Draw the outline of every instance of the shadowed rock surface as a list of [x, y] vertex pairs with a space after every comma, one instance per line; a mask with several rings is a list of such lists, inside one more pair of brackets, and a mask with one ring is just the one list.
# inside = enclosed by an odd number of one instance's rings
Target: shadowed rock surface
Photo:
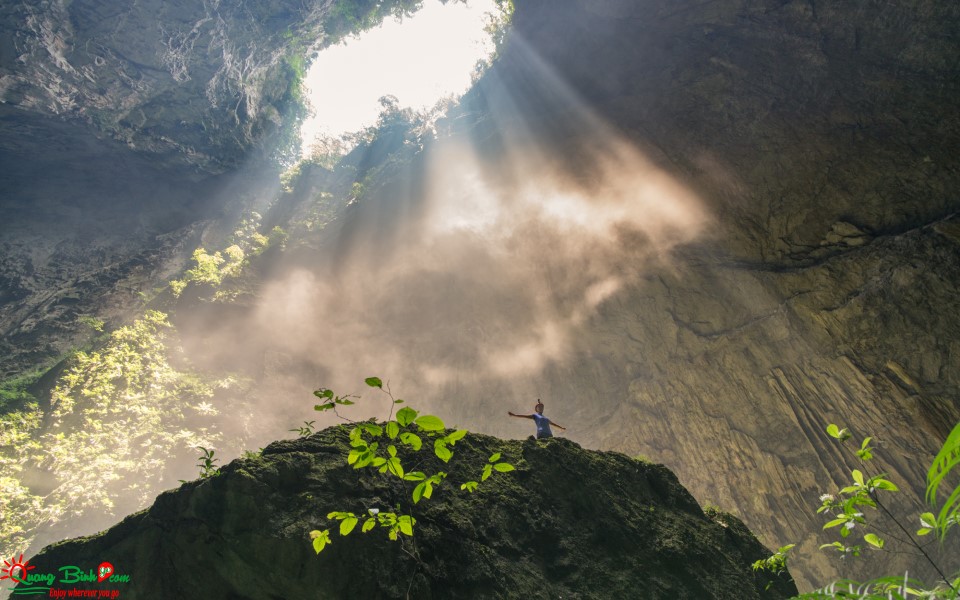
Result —
[[[188, 483], [159, 497], [153, 506], [99, 535], [55, 544], [31, 560], [36, 573], [55, 572], [63, 564], [82, 566], [111, 562], [119, 575], [129, 575], [130, 583], [56, 586], [81, 589], [119, 589], [123, 598], [475, 598], [660, 598], [721, 599], [786, 598], [796, 590], [784, 577], [765, 590], [768, 579], [751, 571], [750, 563], [769, 554], [736, 517], [718, 512], [705, 513], [667, 468], [614, 453], [588, 451], [565, 439], [509, 441], [473, 434], [457, 443], [453, 460], [446, 466], [431, 455], [422, 466], [426, 472], [447, 468], [451, 477], [430, 498], [410, 509], [410, 482], [404, 488], [396, 477], [351, 469], [343, 460], [349, 448], [345, 429], [331, 428], [303, 440], [275, 442], [266, 448], [260, 458], [235, 460], [216, 477]], [[415, 544], [406, 539], [406, 549], [419, 554], [420, 564], [378, 529], [341, 538], [333, 524], [332, 544], [315, 556], [307, 532], [331, 526], [324, 517], [332, 509], [363, 514], [368, 507], [388, 509], [398, 503], [416, 516]], [[458, 489], [460, 482], [476, 478], [494, 451], [518, 467], [513, 473], [496, 473], [472, 495]]]

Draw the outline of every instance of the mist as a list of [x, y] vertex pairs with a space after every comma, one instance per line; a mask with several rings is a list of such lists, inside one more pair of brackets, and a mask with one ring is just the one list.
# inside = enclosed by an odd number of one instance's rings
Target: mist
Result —
[[[321, 250], [278, 264], [247, 307], [180, 317], [184, 348], [204, 369], [233, 370], [244, 364], [259, 382], [250, 407], [256, 416], [256, 443], [271, 441], [301, 421], [317, 419], [319, 426], [334, 423], [337, 417], [313, 413], [311, 391], [325, 386], [341, 393], [364, 393], [364, 400], [349, 413], [350, 418], [386, 417], [386, 404], [364, 389], [363, 379], [374, 374], [388, 381], [394, 394], [457, 425], [490, 433], [522, 435], [527, 432], [490, 418], [511, 409], [524, 409], [546, 392], [544, 370], [575, 360], [573, 347], [600, 307], [652, 271], [669, 267], [674, 248], [693, 242], [709, 231], [711, 216], [693, 191], [677, 181], [599, 118], [528, 50], [522, 71], [535, 72], [542, 93], [567, 106], [564, 128], [544, 135], [542, 123], [529, 123], [509, 83], [491, 75], [479, 85], [490, 118], [478, 124], [442, 131], [399, 173], [393, 173], [357, 202], [351, 203], [311, 244]], [[473, 390], [498, 390], [479, 406], [471, 406], [454, 392], [463, 385]], [[562, 422], [566, 407], [544, 396], [550, 411]], [[470, 121], [469, 104], [450, 119]]]

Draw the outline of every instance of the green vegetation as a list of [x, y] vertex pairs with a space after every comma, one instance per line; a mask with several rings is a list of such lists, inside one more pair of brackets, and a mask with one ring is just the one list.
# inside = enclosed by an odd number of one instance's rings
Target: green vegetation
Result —
[[36, 402], [36, 398], [27, 389], [34, 384], [47, 372], [48, 368], [42, 367], [26, 373], [0, 382], [0, 413], [16, 409], [23, 406], [27, 403]]
[[229, 287], [223, 286], [227, 282], [236, 283], [252, 258], [258, 256], [271, 247], [282, 247], [287, 243], [288, 235], [282, 228], [275, 226], [268, 236], [258, 232], [261, 216], [253, 211], [250, 216], [242, 221], [228, 241], [228, 245], [224, 249], [210, 253], [203, 247], [195, 249], [192, 258], [195, 266], [185, 271], [181, 279], [172, 280], [169, 285], [174, 297], [179, 297], [190, 284], [208, 286], [216, 290], [212, 299], [216, 301], [230, 299], [236, 296], [242, 291], [238, 286]]
[[214, 457], [215, 453], [214, 449], [208, 449], [199, 445], [197, 449], [201, 450], [202, 454], [198, 458], [198, 462], [197, 466], [200, 470], [199, 476], [201, 479], [215, 476], [219, 474], [219, 468], [214, 464], [220, 461]]
[[311, 435], [315, 432], [314, 425], [315, 421], [304, 421], [302, 426], [288, 430], [291, 432], [296, 432], [301, 437], [307, 437]]
[[[448, 432], [442, 420], [435, 416], [422, 414], [409, 407], [400, 408], [393, 419], [394, 406], [405, 403], [402, 399], [395, 399], [378, 376], [365, 379], [367, 385], [380, 390], [390, 398], [390, 414], [386, 423], [382, 425], [370, 421], [355, 423], [349, 434], [351, 448], [345, 461], [355, 469], [373, 469], [382, 474], [396, 477], [411, 486], [410, 495], [413, 505], [432, 497], [435, 488], [439, 488], [449, 475], [446, 471], [426, 472], [405, 467], [404, 458], [417, 455], [426, 446], [431, 446], [436, 457], [444, 463], [449, 463], [454, 455], [453, 446], [469, 433], [462, 429]], [[402, 536], [413, 537], [416, 518], [398, 504], [393, 511], [371, 508], [362, 514], [346, 511], [328, 512], [327, 519], [338, 521], [340, 536], [350, 535], [363, 518], [361, 530], [364, 534], [378, 527], [385, 529], [390, 540], [399, 541], [404, 552], [420, 562], [416, 547], [404, 545]], [[331, 410], [340, 417], [337, 408], [354, 404], [353, 396], [339, 396], [329, 389], [320, 389], [313, 393], [322, 401], [313, 408], [320, 412]], [[501, 460], [500, 452], [491, 455], [479, 475], [480, 482], [486, 481], [494, 472], [506, 473], [514, 470], [514, 466]], [[314, 549], [318, 554], [332, 542], [329, 529], [310, 531]], [[459, 486], [462, 491], [473, 493], [481, 483], [467, 480]], [[417, 459], [415, 469], [425, 462], [421, 459]], [[432, 445], [423, 443], [425, 437], [433, 441]]]
[[279, 166], [288, 167], [297, 162], [301, 153], [300, 129], [309, 112], [308, 104], [304, 92], [304, 80], [307, 66], [305, 56], [306, 50], [297, 38], [291, 34], [288, 38], [287, 53], [280, 66], [281, 76], [287, 83], [287, 88], [279, 103], [280, 120], [279, 129], [276, 133], [271, 158]]
[[[35, 401], [28, 401], [23, 408], [3, 415], [0, 431], [0, 510], [6, 517], [0, 521], [0, 556], [26, 551], [40, 527], [48, 527], [60, 521], [82, 519], [106, 525], [117, 517], [117, 502], [126, 501], [123, 511], [143, 506], [167, 485], [176, 459], [192, 448], [209, 445], [220, 437], [211, 431], [212, 418], [218, 413], [210, 401], [216, 388], [192, 373], [174, 368], [167, 357], [171, 347], [178, 346], [174, 331], [165, 314], [148, 310], [142, 319], [113, 331], [100, 349], [76, 353], [51, 392], [51, 410], [45, 417]], [[25, 475], [43, 473], [47, 488], [41, 491], [24, 486]]]
[[334, 3], [329, 12], [324, 25], [331, 44], [339, 43], [349, 36], [379, 26], [388, 15], [398, 20], [411, 16], [422, 7], [422, 0], [355, 0]]
[[89, 315], [82, 315], [78, 317], [77, 321], [82, 324], [89, 327], [94, 331], [102, 333], [104, 330], [104, 326], [105, 324], [103, 320]]
[[[906, 576], [882, 577], [864, 583], [842, 580], [797, 598], [808, 600], [818, 600], [832, 598], [853, 598], [903, 600], [911, 598], [932, 598], [940, 600], [955, 600], [960, 597], [960, 571], [949, 578], [907, 529], [888, 509], [883, 498], [885, 494], [898, 492], [899, 488], [884, 473], [868, 474], [868, 463], [874, 459], [872, 437], [866, 437], [853, 452], [864, 469], [852, 469], [851, 483], [833, 494], [824, 494], [820, 497], [821, 505], [816, 512], [833, 516], [822, 529], [838, 531], [840, 539], [819, 547], [837, 551], [840, 558], [859, 557], [869, 548], [886, 551], [888, 535], [876, 528], [869, 520], [865, 511], [876, 510], [890, 518], [899, 530], [899, 541], [913, 547], [942, 578], [934, 588], [928, 588], [921, 582]], [[942, 543], [948, 530], [957, 524], [960, 513], [960, 450], [960, 423], [958, 423], [945, 441], [927, 473], [926, 501], [937, 509], [938, 492], [945, 491], [947, 497], [938, 511], [923, 513], [920, 517], [920, 529], [916, 531], [917, 537], [935, 533]], [[767, 571], [778, 574], [785, 570], [789, 552], [795, 544], [782, 546], [772, 557], [753, 563], [754, 571]], [[848, 429], [830, 423], [826, 429], [828, 435], [843, 444], [853, 436]], [[949, 476], [957, 483], [952, 490], [941, 488]], [[859, 543], [854, 539], [859, 533]]]

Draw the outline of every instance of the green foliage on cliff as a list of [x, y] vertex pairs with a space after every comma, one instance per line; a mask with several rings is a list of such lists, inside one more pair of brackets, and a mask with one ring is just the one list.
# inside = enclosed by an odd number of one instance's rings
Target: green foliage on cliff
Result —
[[242, 291], [238, 285], [228, 287], [224, 285], [227, 281], [236, 284], [253, 257], [258, 256], [271, 247], [281, 247], [287, 243], [287, 233], [277, 225], [266, 235], [259, 232], [261, 215], [253, 211], [248, 217], [242, 220], [228, 240], [225, 248], [211, 253], [201, 246], [194, 250], [192, 257], [194, 266], [184, 272], [182, 278], [172, 280], [169, 285], [174, 297], [179, 297], [190, 284], [212, 287], [215, 291], [212, 300], [225, 300], [236, 296]]
[[1, 381], [0, 382], [0, 413], [15, 409], [29, 402], [33, 402], [37, 399], [29, 392], [28, 388], [36, 382], [47, 370], [46, 368], [39, 368], [24, 374]]
[[[115, 519], [114, 509], [121, 498], [140, 507], [171, 483], [170, 470], [176, 458], [196, 446], [209, 445], [220, 436], [208, 428], [217, 412], [210, 401], [215, 388], [194, 374], [174, 367], [167, 356], [176, 344], [175, 332], [164, 313], [148, 310], [142, 318], [112, 332], [101, 349], [77, 352], [51, 392], [51, 408], [45, 416], [36, 402], [29, 402], [23, 409], [3, 415], [0, 433], [0, 508], [5, 516], [0, 525], [0, 556], [25, 551], [40, 527], [53, 528], [60, 520], [80, 520], [105, 524]], [[36, 479], [27, 475], [43, 473], [46, 489], [33, 491], [24, 482]]]
[[333, 4], [325, 22], [324, 27], [331, 43], [337, 44], [350, 35], [373, 28], [379, 25], [388, 17], [399, 19], [411, 16], [422, 7], [422, 0], [352, 0], [337, 2]]

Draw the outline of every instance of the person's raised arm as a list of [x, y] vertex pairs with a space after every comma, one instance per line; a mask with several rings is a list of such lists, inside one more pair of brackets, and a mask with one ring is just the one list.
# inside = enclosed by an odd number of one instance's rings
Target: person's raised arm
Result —
[[526, 415], [516, 414], [510, 411], [508, 411], [508, 415], [513, 417], [524, 418], [532, 419], [534, 417], [531, 415]]
[[567, 428], [552, 420], [550, 420], [550, 424], [557, 427], [562, 430], [566, 431]]

